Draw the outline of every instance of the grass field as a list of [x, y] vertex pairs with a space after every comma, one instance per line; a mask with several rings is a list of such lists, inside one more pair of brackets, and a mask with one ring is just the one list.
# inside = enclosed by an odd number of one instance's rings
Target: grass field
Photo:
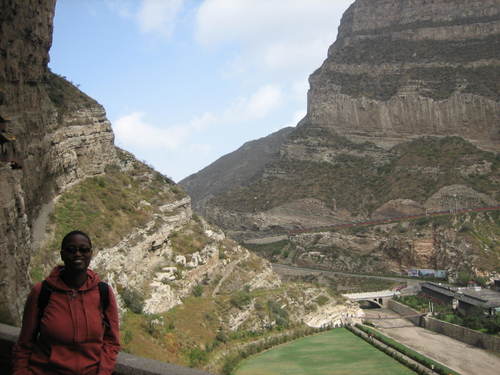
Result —
[[325, 333], [300, 339], [265, 352], [243, 361], [234, 372], [237, 375], [365, 375], [371, 374], [398, 375], [414, 374], [415, 373], [362, 340], [345, 329], [335, 329]]

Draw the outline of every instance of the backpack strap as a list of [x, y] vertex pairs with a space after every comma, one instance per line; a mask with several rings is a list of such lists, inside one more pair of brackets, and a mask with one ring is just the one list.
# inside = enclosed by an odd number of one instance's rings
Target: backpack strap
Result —
[[102, 281], [98, 283], [98, 285], [100, 296], [100, 302], [102, 313], [103, 318], [103, 322], [106, 327], [110, 327], [110, 324], [108, 318], [106, 314], [106, 311], [109, 305], [109, 288], [108, 284]]
[[45, 309], [48, 304], [52, 291], [53, 291], [46, 280], [44, 280], [41, 285], [41, 289], [37, 300], [38, 314], [37, 324], [33, 334], [36, 341], [40, 330], [40, 326], [41, 320], [44, 314]]

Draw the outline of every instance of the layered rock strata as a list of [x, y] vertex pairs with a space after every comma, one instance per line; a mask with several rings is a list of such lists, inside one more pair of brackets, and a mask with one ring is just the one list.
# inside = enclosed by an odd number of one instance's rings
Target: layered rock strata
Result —
[[336, 132], [358, 142], [369, 141], [387, 148], [410, 138], [425, 135], [458, 135], [487, 150], [498, 151], [500, 147], [500, 91], [497, 83], [500, 76], [500, 0], [471, 1], [467, 0], [439, 1], [417, 0], [410, 1], [388, 0], [374, 1], [358, 0], [344, 13], [337, 40], [328, 50], [328, 57], [320, 68], [311, 75], [307, 116], [302, 125], [333, 128]]
[[2, 261], [0, 268], [0, 315], [3, 321], [19, 322], [23, 301], [30, 284], [27, 267], [35, 249], [32, 228], [37, 220], [42, 207], [68, 186], [88, 176], [102, 173], [106, 165], [115, 161], [115, 152], [110, 124], [101, 106], [68, 82], [49, 71], [47, 65], [49, 58], [48, 52], [51, 45], [55, 0], [2, 0], [0, 4], [0, 114], [3, 134], [7, 135], [8, 141], [2, 144], [0, 163], [0, 255]]

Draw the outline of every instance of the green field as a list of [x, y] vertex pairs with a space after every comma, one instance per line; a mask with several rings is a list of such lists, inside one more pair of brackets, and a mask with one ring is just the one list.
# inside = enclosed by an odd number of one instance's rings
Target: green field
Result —
[[334, 329], [323, 334], [302, 338], [252, 357], [242, 362], [234, 372], [237, 375], [366, 375], [380, 374], [389, 375], [403, 375], [415, 373], [345, 329]]

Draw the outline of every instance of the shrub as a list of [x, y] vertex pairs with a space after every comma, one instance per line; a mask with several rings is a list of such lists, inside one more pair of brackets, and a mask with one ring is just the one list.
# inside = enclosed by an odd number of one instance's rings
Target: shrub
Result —
[[202, 350], [199, 348], [193, 348], [195, 349], [191, 349], [188, 353], [189, 366], [192, 367], [198, 367], [203, 364], [207, 362], [208, 358], [208, 354], [206, 351]]
[[166, 333], [165, 324], [163, 316], [155, 314], [147, 314], [143, 326], [147, 333], [156, 338], [160, 338]]
[[316, 303], [320, 306], [322, 306], [326, 304], [329, 300], [329, 298], [324, 295], [319, 295], [315, 300]]
[[133, 338], [133, 333], [131, 331], [127, 330], [125, 330], [123, 336], [123, 340], [124, 344], [127, 344], [131, 342]]
[[195, 297], [199, 297], [202, 296], [204, 290], [202, 285], [200, 283], [193, 288], [192, 293]]
[[230, 298], [230, 303], [235, 307], [242, 309], [246, 306], [251, 302], [252, 298], [249, 292], [244, 290], [240, 291], [239, 291]]
[[268, 307], [271, 320], [273, 320], [276, 322], [276, 326], [279, 330], [280, 329], [288, 327], [289, 323], [289, 321], [288, 312], [281, 308], [279, 304], [275, 301], [269, 300], [268, 303]]
[[143, 310], [144, 304], [144, 296], [140, 292], [136, 290], [131, 288], [121, 290], [120, 295], [124, 302], [126, 307], [136, 314], [141, 314]]

